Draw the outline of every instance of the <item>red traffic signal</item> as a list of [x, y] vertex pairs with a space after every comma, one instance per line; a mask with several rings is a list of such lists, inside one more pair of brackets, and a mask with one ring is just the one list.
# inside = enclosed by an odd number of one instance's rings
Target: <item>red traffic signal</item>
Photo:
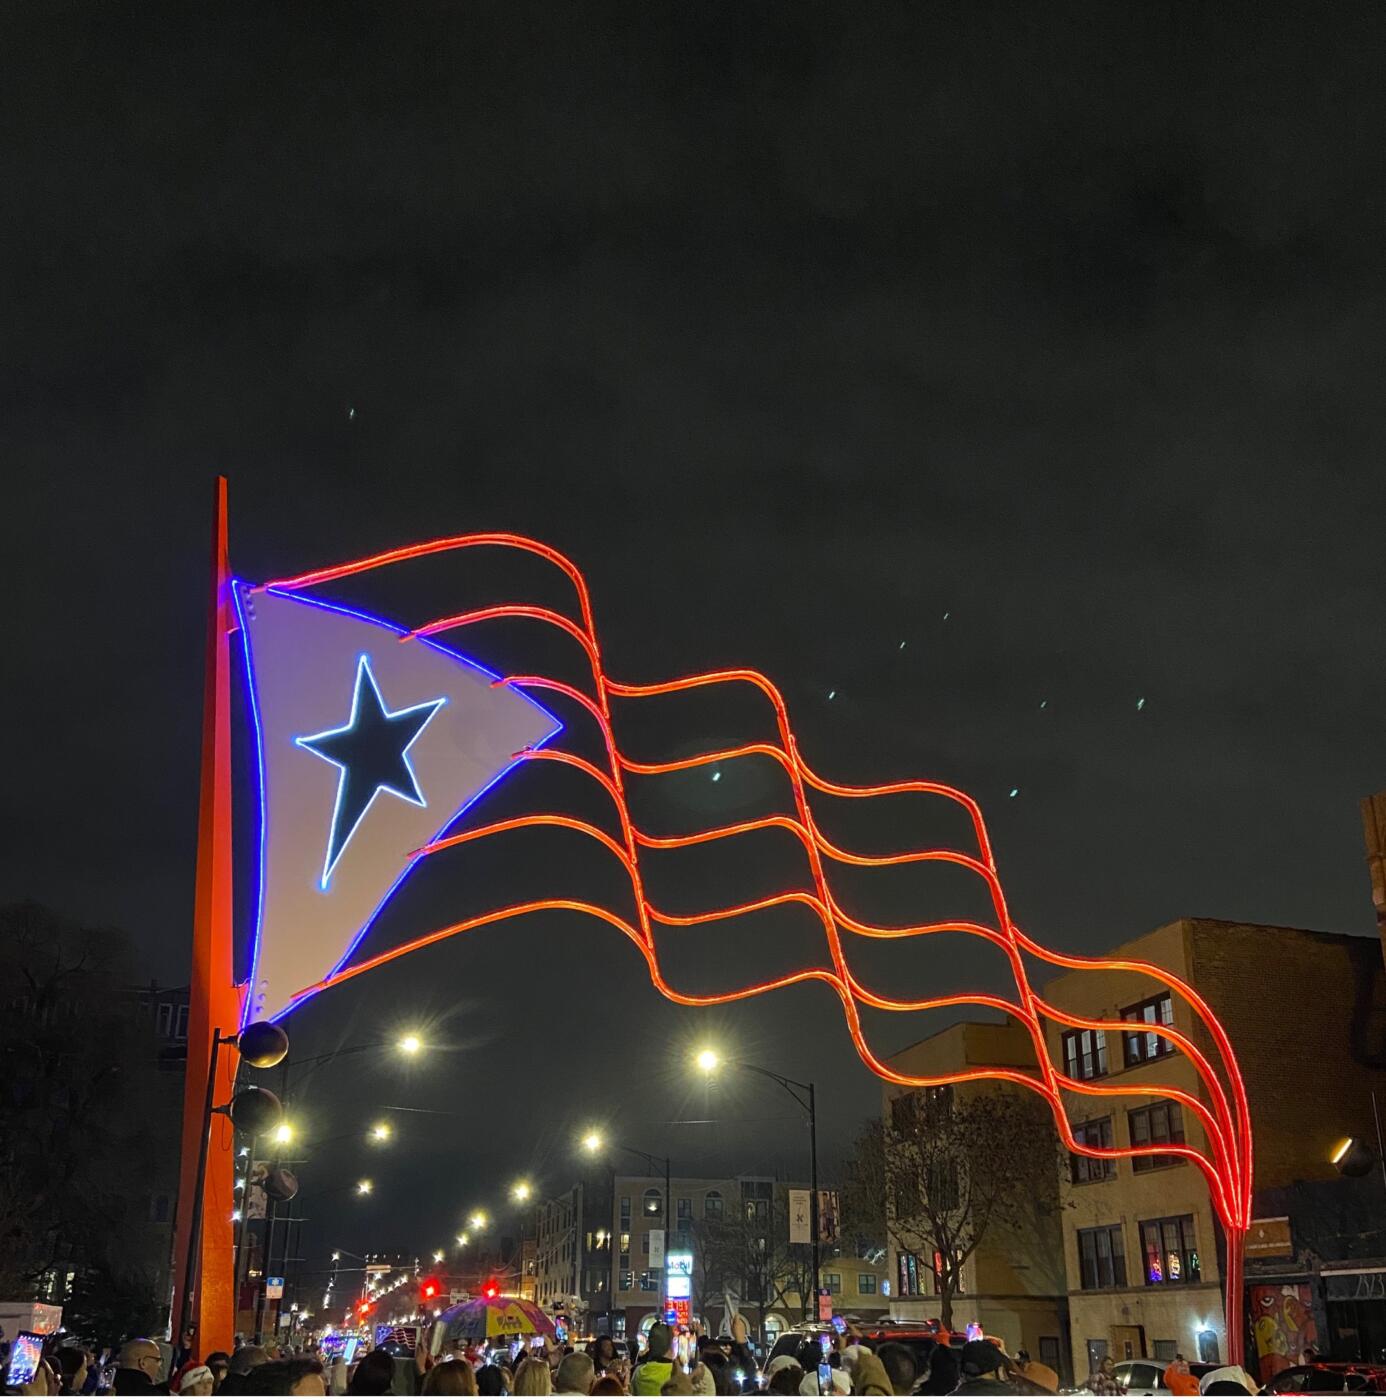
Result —
[[358, 1313], [363, 1316], [370, 1312], [372, 1304], [367, 1301], [361, 1301], [358, 1305]]
[[424, 1298], [430, 1300], [438, 1296], [442, 1288], [440, 1280], [435, 1277], [428, 1277], [421, 1284], [421, 1293]]
[[499, 1296], [500, 1290], [498, 1284], [494, 1279], [489, 1279], [485, 1284], [483, 1288], [483, 1296], [489, 1299]]

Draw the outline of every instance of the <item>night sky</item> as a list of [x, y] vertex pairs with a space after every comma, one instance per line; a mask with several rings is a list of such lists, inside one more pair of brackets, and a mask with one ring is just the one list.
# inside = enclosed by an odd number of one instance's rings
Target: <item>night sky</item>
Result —
[[[609, 670], [632, 682], [744, 663], [779, 680], [808, 762], [848, 783], [919, 775], [959, 784], [982, 801], [1015, 918], [1052, 945], [1096, 952], [1183, 914], [1372, 932], [1357, 799], [1386, 784], [1383, 190], [1382, 12], [1378, 6], [907, 4], [519, 4], [9, 5], [3, 11], [3, 549], [10, 592], [1, 898], [35, 897], [84, 920], [128, 928], [161, 981], [183, 980], [191, 915], [208, 534], [213, 474], [230, 477], [233, 566], [243, 578], [268, 579], [436, 534], [512, 528], [559, 546], [588, 572]], [[408, 1075], [362, 1055], [309, 1078], [295, 1106], [312, 1133], [329, 1138], [393, 1106], [401, 1142], [389, 1159], [338, 1147], [301, 1167], [319, 1244], [431, 1249], [520, 1172], [563, 1187], [575, 1128], [595, 1120], [685, 1169], [805, 1170], [795, 1105], [754, 1079], [704, 1094], [683, 1067], [702, 1039], [819, 1086], [825, 1164], [878, 1100], [825, 987], [709, 1013], [677, 1010], [652, 992], [639, 958], [606, 927], [554, 915], [443, 946], [321, 997], [289, 1022], [298, 1056], [420, 1025], [448, 1049]], [[421, 869], [372, 936], [371, 949], [526, 893], [621, 896], [618, 874], [581, 838], [535, 837]], [[469, 559], [328, 591], [410, 622], [488, 601], [569, 599], [543, 572]], [[816, 958], [822, 932], [802, 910], [727, 929], [665, 934], [671, 976], [696, 989]], [[677, 910], [804, 880], [797, 847], [772, 838], [651, 864], [653, 894]], [[656, 759], [770, 733], [766, 710], [743, 697], [617, 711], [627, 751]], [[671, 832], [784, 807], [774, 772], [751, 763], [635, 794], [648, 825]], [[890, 991], [1006, 984], [998, 957], [962, 937], [858, 953], [861, 973]], [[841, 881], [845, 900], [888, 921], [981, 911], [967, 883], [919, 872]], [[964, 836], [925, 804], [834, 815], [843, 843], [881, 851]], [[544, 666], [578, 677], [576, 647], [513, 624], [457, 641], [494, 669]], [[583, 790], [530, 770], [496, 794], [498, 812], [543, 802], [602, 817]], [[313, 1198], [369, 1170], [378, 1186], [370, 1205]], [[931, 1028], [877, 1017], [872, 1042], [887, 1052]]]

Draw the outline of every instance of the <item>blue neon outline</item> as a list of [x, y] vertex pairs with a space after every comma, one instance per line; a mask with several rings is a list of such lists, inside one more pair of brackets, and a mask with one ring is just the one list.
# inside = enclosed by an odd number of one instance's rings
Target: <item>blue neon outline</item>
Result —
[[[259, 883], [250, 980], [246, 990], [242, 1023], [246, 1025], [253, 1011], [264, 913], [264, 875], [267, 844], [267, 810], [265, 800], [264, 744], [259, 712], [259, 697], [249, 639], [239, 589], [252, 586], [233, 578], [231, 587], [241, 631], [247, 672], [247, 685], [256, 743], [260, 803], [259, 864]], [[329, 980], [346, 965], [391, 897], [422, 858], [421, 854], [408, 861], [353, 937], [340, 959], [321, 980]], [[307, 606], [354, 617], [404, 638], [409, 630], [394, 623], [356, 609], [280, 589], [266, 587], [265, 591]], [[438, 828], [428, 844], [442, 836], [467, 811], [524, 760], [517, 756], [488, 783], [469, 798]], [[417, 641], [497, 682], [504, 678], [474, 660], [429, 638], [416, 636]], [[553, 723], [553, 729], [530, 746], [531, 752], [546, 747], [564, 728], [563, 722], [522, 689], [513, 691]], [[290, 1002], [270, 1018], [276, 1022], [317, 993], [311, 992]]]
[[[292, 742], [339, 769], [339, 778], [323, 871], [318, 885], [324, 893], [329, 887], [332, 872], [345, 853], [356, 831], [381, 792], [387, 791], [420, 808], [428, 806], [408, 755], [411, 748], [446, 701], [447, 696], [416, 704], [394, 712], [388, 710], [371, 667], [369, 654], [361, 653], [358, 658], [350, 717], [345, 725], [309, 736], [297, 736]], [[312, 746], [324, 739], [350, 732], [356, 728], [362, 691], [361, 678], [363, 673], [369, 682], [381, 714], [387, 720], [401, 718], [427, 709], [429, 713], [401, 752], [401, 759], [413, 785], [412, 795], [389, 783], [378, 783], [333, 857], [332, 852], [338, 825], [343, 794], [348, 782], [349, 768]]]

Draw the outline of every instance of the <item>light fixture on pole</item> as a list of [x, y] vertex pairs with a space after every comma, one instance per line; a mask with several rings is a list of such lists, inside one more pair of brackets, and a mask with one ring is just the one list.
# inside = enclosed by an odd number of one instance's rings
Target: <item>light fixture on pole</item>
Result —
[[714, 1049], [706, 1046], [695, 1055], [695, 1064], [704, 1074], [710, 1076], [724, 1064], [758, 1074], [780, 1085], [807, 1111], [810, 1140], [811, 1180], [811, 1231], [813, 1266], [813, 1298], [805, 1301], [805, 1312], [810, 1322], [816, 1322], [821, 1269], [820, 1208], [816, 1135], [816, 1092], [814, 1083], [794, 1080], [762, 1067], [739, 1060], [726, 1060]]
[[192, 1222], [182, 1289], [180, 1331], [188, 1329], [194, 1314], [194, 1300], [201, 1241], [200, 1236], [212, 1120], [214, 1114], [221, 1113], [229, 1117], [236, 1129], [252, 1137], [260, 1133], [269, 1133], [282, 1119], [282, 1105], [274, 1094], [265, 1089], [249, 1088], [235, 1095], [229, 1104], [218, 1106], [214, 1104], [217, 1064], [221, 1045], [235, 1044], [246, 1064], [257, 1069], [271, 1068], [283, 1061], [289, 1050], [288, 1037], [281, 1027], [271, 1022], [253, 1022], [237, 1034], [223, 1035], [220, 1026], [213, 1030], [198, 1161], [194, 1181], [194, 1197], [190, 1218]]

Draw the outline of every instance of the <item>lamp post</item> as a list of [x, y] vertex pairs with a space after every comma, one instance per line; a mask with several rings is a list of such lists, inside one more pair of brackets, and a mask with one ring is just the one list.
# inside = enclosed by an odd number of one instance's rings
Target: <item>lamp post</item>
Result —
[[288, 1053], [288, 1038], [282, 1028], [270, 1022], [255, 1022], [245, 1027], [239, 1034], [223, 1035], [220, 1026], [214, 1029], [211, 1039], [210, 1059], [191, 1214], [191, 1230], [179, 1305], [179, 1335], [186, 1331], [192, 1322], [201, 1241], [200, 1236], [212, 1120], [215, 1114], [226, 1114], [234, 1126], [251, 1134], [269, 1130], [283, 1114], [278, 1098], [265, 1089], [251, 1088], [236, 1094], [228, 1105], [215, 1105], [216, 1070], [221, 1045], [236, 1045], [246, 1063], [255, 1068], [268, 1068], [280, 1063]]
[[[668, 1155], [662, 1157], [620, 1143], [611, 1143], [610, 1147], [632, 1154], [644, 1161], [650, 1174], [655, 1176], [662, 1161], [664, 1184], [664, 1256], [661, 1266], [661, 1276], [667, 1286], [667, 1258], [670, 1245], [671, 1197], [671, 1161]], [[588, 1131], [581, 1140], [582, 1149], [591, 1155], [600, 1152], [606, 1143], [601, 1133], [594, 1129]], [[609, 1296], [608, 1319], [614, 1310], [615, 1251], [611, 1251], [612, 1263], [608, 1271]], [[616, 1200], [614, 1165], [611, 1170], [613, 1214]]]
[[810, 1322], [817, 1321], [817, 1314], [821, 1265], [821, 1244], [819, 1226], [818, 1164], [816, 1138], [816, 1092], [814, 1083], [798, 1081], [760, 1066], [739, 1060], [724, 1060], [715, 1050], [703, 1049], [696, 1057], [697, 1067], [710, 1077], [724, 1063], [740, 1069], [756, 1073], [774, 1082], [787, 1091], [808, 1113], [811, 1167], [811, 1230], [813, 1279], [812, 1298], [805, 1305], [806, 1316]]

